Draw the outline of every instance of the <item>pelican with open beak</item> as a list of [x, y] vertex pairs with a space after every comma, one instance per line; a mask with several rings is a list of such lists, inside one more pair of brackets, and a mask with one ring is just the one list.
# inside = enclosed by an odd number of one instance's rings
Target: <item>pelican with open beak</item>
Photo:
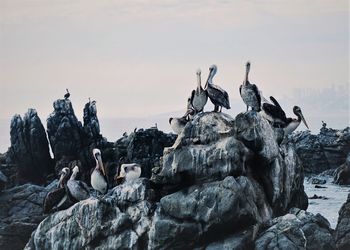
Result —
[[103, 194], [105, 194], [106, 193], [108, 188], [106, 172], [102, 161], [101, 152], [99, 149], [95, 148], [94, 150], [93, 148], [93, 156], [96, 162], [96, 166], [91, 175], [91, 185], [94, 189]]

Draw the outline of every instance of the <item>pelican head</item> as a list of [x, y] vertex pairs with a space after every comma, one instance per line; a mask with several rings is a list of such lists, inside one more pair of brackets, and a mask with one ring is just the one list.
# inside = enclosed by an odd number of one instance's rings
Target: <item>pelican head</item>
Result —
[[58, 183], [58, 187], [62, 187], [63, 186], [63, 182], [66, 180], [70, 173], [70, 169], [67, 167], [66, 167], [62, 169], [59, 174], [60, 174], [60, 178]]
[[95, 159], [97, 165], [96, 165], [103, 174], [105, 177], [106, 175], [106, 174], [104, 166], [102, 161], [101, 152], [99, 149], [95, 148], [94, 150], [93, 148], [93, 155]]
[[66, 92], [69, 93], [68, 88], [66, 88]]
[[300, 118], [308, 129], [309, 129], [309, 128], [305, 119], [303, 115], [300, 107], [296, 106], [294, 106], [293, 109], [293, 113]]
[[136, 163], [133, 163], [129, 164], [122, 164], [120, 168], [120, 172], [118, 177], [117, 178], [117, 179], [121, 178], [125, 178], [126, 182], [128, 180], [135, 179], [139, 178], [141, 174], [141, 165]]
[[250, 63], [249, 60], [246, 64], [246, 72], [245, 81], [247, 84], [248, 80], [248, 76], [250, 71]]
[[197, 69], [196, 73], [199, 77], [201, 74], [201, 69]]
[[214, 75], [216, 74], [217, 70], [217, 66], [214, 64], [209, 67], [209, 71]]
[[79, 167], [77, 166], [75, 166], [72, 171], [72, 176], [71, 174], [70, 180], [75, 180], [76, 177], [79, 171]]
[[170, 125], [173, 119], [172, 117], [170, 118], [169, 119], [169, 123]]

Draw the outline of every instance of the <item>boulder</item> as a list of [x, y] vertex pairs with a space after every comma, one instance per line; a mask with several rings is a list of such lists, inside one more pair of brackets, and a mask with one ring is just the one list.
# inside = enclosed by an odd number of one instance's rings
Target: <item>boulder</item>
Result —
[[40, 119], [35, 109], [29, 109], [22, 119], [20, 115], [16, 115], [12, 118], [11, 123], [10, 136], [11, 134], [11, 146], [9, 150], [9, 154], [11, 157], [11, 161], [16, 164], [17, 174], [17, 182], [20, 183], [32, 182], [38, 184], [44, 184], [47, 175], [53, 172], [52, 166], [53, 166], [51, 157], [49, 151], [49, 146], [45, 131]]
[[274, 219], [265, 224], [260, 228], [261, 232], [255, 242], [255, 249], [257, 250], [264, 249], [262, 250], [273, 249], [309, 249], [320, 250], [322, 249], [327, 250], [336, 249], [335, 242], [332, 235], [332, 230], [328, 221], [324, 217], [319, 214], [314, 215], [308, 212], [298, 209], [293, 208], [288, 214]]
[[334, 182], [335, 184], [344, 185], [350, 185], [350, 153], [349, 153], [344, 164], [343, 164], [335, 170], [334, 175]]
[[342, 206], [339, 212], [338, 222], [336, 227], [334, 237], [335, 235], [335, 240], [337, 248], [337, 249], [342, 250], [346, 250], [350, 249], [350, 193], [347, 198], [347, 200]]

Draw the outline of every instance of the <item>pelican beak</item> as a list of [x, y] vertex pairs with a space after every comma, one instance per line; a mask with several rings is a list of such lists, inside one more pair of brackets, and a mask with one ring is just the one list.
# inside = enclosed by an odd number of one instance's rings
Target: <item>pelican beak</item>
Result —
[[102, 159], [100, 154], [99, 153], [96, 157], [98, 162], [99, 167], [102, 172], [105, 177], [106, 175], [106, 173], [105, 168], [103, 164]]
[[308, 130], [309, 128], [305, 119], [302, 113], [300, 111], [301, 118], [303, 122], [307, 128]]

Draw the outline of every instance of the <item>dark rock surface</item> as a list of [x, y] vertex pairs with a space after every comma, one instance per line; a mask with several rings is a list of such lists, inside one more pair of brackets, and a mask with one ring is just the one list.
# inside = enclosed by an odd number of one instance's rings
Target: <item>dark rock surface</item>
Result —
[[261, 229], [262, 231], [255, 242], [255, 250], [280, 249], [311, 249], [320, 250], [322, 249], [327, 250], [336, 249], [335, 242], [332, 235], [332, 230], [329, 223], [322, 215], [318, 214], [314, 215], [299, 209], [293, 208], [288, 214], [274, 219], [265, 224]]
[[52, 173], [52, 160], [50, 156], [48, 142], [44, 128], [38, 115], [35, 109], [29, 109], [22, 119], [20, 115], [15, 115], [11, 121], [11, 128], [10, 132], [11, 136], [11, 145], [8, 154], [11, 159], [11, 162], [15, 164], [14, 168], [16, 169], [17, 176], [16, 183], [21, 183], [32, 182], [37, 184], [41, 184], [45, 183], [47, 174]]
[[5, 250], [23, 249], [29, 238], [32, 232], [45, 217], [42, 212], [42, 208], [43, 200], [47, 192], [51, 190], [58, 182], [54, 182], [46, 187], [39, 186], [30, 184], [26, 184], [9, 189], [6, 190], [0, 193], [0, 249]]
[[347, 156], [350, 151], [350, 126], [342, 130], [337, 130], [329, 128], [321, 128], [320, 133], [316, 135], [311, 134], [309, 131], [305, 131], [293, 134], [294, 135], [289, 136], [289, 140], [295, 143], [296, 149], [299, 156], [303, 164], [306, 174], [317, 174], [331, 168], [334, 169], [338, 167], [345, 162]]
[[335, 170], [334, 175], [334, 182], [335, 184], [344, 185], [350, 185], [350, 151], [349, 153], [344, 164], [343, 164]]
[[347, 200], [342, 206], [339, 212], [339, 216], [337, 225], [335, 231], [335, 237], [336, 245], [339, 250], [346, 250], [350, 249], [350, 195], [349, 193]]

